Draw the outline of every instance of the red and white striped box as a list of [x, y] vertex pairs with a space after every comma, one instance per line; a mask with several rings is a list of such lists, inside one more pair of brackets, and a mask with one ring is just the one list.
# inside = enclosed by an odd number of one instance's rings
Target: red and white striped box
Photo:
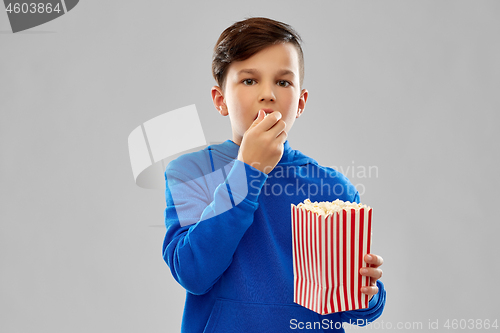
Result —
[[294, 302], [323, 315], [338, 312], [365, 308], [369, 307], [368, 295], [360, 293], [360, 287], [370, 285], [369, 277], [363, 276], [359, 273], [361, 267], [367, 266], [363, 259], [366, 254], [370, 253], [372, 208], [346, 209], [325, 216], [291, 204], [294, 281]]

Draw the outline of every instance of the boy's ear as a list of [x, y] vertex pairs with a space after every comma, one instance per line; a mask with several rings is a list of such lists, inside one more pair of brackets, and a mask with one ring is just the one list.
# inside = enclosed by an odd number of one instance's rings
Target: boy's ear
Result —
[[226, 116], [228, 115], [227, 107], [224, 101], [224, 98], [222, 90], [219, 86], [213, 86], [211, 90], [211, 94], [214, 105], [217, 110], [221, 115]]
[[304, 111], [308, 96], [308, 92], [306, 89], [302, 89], [302, 91], [299, 100], [297, 113], [296, 118], [299, 118], [303, 111]]

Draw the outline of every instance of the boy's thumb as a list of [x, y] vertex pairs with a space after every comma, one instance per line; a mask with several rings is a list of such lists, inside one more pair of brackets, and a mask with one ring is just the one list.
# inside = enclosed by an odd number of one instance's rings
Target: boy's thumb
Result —
[[265, 112], [263, 110], [259, 110], [258, 115], [259, 116], [255, 119], [259, 122], [263, 119], [265, 118]]
[[265, 117], [265, 112], [263, 110], [259, 110], [257, 118], [256, 118], [250, 127], [251, 128], [252, 128], [259, 124]]

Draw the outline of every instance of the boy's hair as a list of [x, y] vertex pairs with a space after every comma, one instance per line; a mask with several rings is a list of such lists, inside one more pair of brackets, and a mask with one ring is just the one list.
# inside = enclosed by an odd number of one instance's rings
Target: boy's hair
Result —
[[284, 23], [267, 18], [261, 17], [253, 17], [235, 23], [222, 32], [214, 48], [212, 63], [212, 73], [214, 78], [219, 86], [224, 92], [224, 88], [228, 66], [234, 61], [242, 61], [247, 59], [267, 47], [276, 44], [289, 42], [295, 45], [299, 56], [300, 88], [302, 88], [304, 73], [304, 65], [303, 52], [301, 46], [302, 40], [296, 31], [290, 26]]

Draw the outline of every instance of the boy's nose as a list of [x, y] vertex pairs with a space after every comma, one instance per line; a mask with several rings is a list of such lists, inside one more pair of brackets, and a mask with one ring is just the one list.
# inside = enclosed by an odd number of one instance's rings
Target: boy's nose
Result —
[[262, 88], [260, 92], [259, 100], [262, 101], [275, 101], [276, 99], [274, 92], [274, 87], [270, 84], [264, 84], [266, 85], [262, 85]]

